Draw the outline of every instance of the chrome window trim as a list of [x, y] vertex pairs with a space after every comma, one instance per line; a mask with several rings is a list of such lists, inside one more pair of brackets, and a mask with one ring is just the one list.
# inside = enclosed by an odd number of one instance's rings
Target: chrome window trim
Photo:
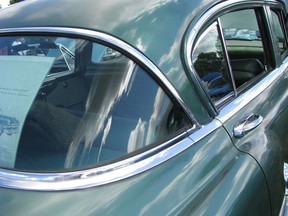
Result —
[[288, 58], [286, 58], [286, 59], [279, 68], [277, 68], [271, 72], [267, 72], [268, 74], [261, 80], [256, 84], [241, 95], [236, 98], [222, 108], [219, 114], [216, 118], [223, 124], [226, 122], [249, 103], [266, 89], [279, 78], [284, 78], [283, 74], [287, 74], [288, 72]]
[[[197, 42], [197, 38], [200, 32], [201, 28], [211, 20], [211, 23], [219, 18], [216, 15], [221, 11], [229, 10], [230, 8], [235, 9], [234, 7], [239, 6], [239, 8], [247, 8], [247, 6], [260, 7], [258, 6], [264, 7], [268, 5], [274, 6], [279, 4], [276, 0], [259, 1], [237, 0], [232, 0], [230, 1], [226, 1], [213, 6], [199, 19], [195, 21], [190, 26], [184, 42], [184, 60], [186, 64], [190, 74], [196, 77], [198, 76], [194, 68], [192, 61], [192, 52]], [[287, 74], [288, 72], [288, 61], [286, 58], [280, 67], [271, 72], [264, 78], [258, 83], [241, 95], [234, 99], [226, 105], [219, 111], [215, 106], [211, 100], [207, 105], [207, 109], [211, 112], [213, 112], [213, 110], [217, 110], [218, 112], [214, 117], [220, 121], [223, 124], [240, 110], [244, 107], [255, 98], [277, 79], [284, 73]], [[200, 92], [204, 90], [199, 89]]]
[[288, 214], [288, 190], [287, 186], [288, 180], [288, 164], [286, 163], [284, 163], [283, 168], [283, 174], [285, 181], [286, 185], [285, 183], [285, 193], [282, 204], [281, 209], [279, 215], [280, 216], [287, 216]]
[[211, 133], [223, 126], [221, 122], [216, 119], [214, 119], [214, 120], [207, 124], [197, 131], [193, 133], [189, 136], [195, 144], [201, 140]]
[[165, 87], [165, 91], [169, 91], [169, 92], [183, 109], [186, 113], [192, 123], [197, 123], [192, 113], [189, 108], [179, 95], [177, 91], [171, 83], [155, 64], [146, 57], [139, 51], [135, 48], [121, 40], [108, 34], [101, 32], [92, 30], [76, 28], [68, 27], [22, 27], [20, 28], [12, 28], [0, 29], [0, 36], [5, 36], [13, 34], [13, 35], [18, 34], [32, 33], [39, 34], [65, 34], [63, 36], [70, 36], [75, 37], [79, 36], [93, 40], [98, 40], [109, 44], [114, 46], [133, 57], [135, 59], [143, 65], [148, 68], [150, 72], [154, 73], [155, 77], [157, 77], [160, 81]]
[[[235, 6], [239, 6], [239, 9], [244, 7], [245, 9], [248, 5], [251, 6], [264, 6], [268, 4], [272, 4], [277, 2], [275, 0], [261, 1], [257, 0], [253, 1], [247, 0], [232, 0], [230, 1], [225, 1], [220, 3], [213, 6], [209, 9], [197, 20], [193, 21], [190, 25], [188, 29], [187, 34], [184, 39], [184, 62], [188, 69], [188, 74], [193, 81], [199, 92], [200, 97], [205, 104], [209, 113], [212, 114], [212, 117], [216, 117], [219, 113], [219, 111], [213, 103], [208, 94], [202, 93], [205, 91], [202, 84], [198, 81], [194, 79], [198, 76], [192, 62], [192, 52], [198, 40], [196, 40], [201, 30], [210, 20], [212, 25], [213, 21], [217, 21], [217, 15], [220, 11], [224, 11], [230, 8], [234, 8]], [[199, 85], [201, 86], [199, 89]]]
[[222, 123], [215, 119], [213, 121], [199, 129], [198, 131], [194, 132], [190, 131], [191, 134], [188, 138], [186, 132], [173, 139], [172, 142], [178, 142], [171, 146], [171, 141], [162, 144], [139, 155], [108, 165], [87, 170], [76, 171], [60, 173], [31, 173], [2, 169], [0, 169], [0, 186], [6, 188], [26, 190], [37, 191], [59, 191], [76, 190], [89, 188], [104, 185], [125, 179], [146, 171], [157, 166], [162, 163], [170, 159], [191, 147], [197, 142], [198, 142], [221, 127], [222, 127]]
[[[142, 173], [170, 159], [183, 151], [193, 145], [193, 141], [188, 137], [186, 131], [174, 138], [138, 155], [113, 163], [94, 168], [68, 172], [41, 173], [18, 171], [0, 168], [0, 187], [15, 189], [42, 191], [55, 191], [74, 190], [88, 188], [107, 184], [134, 176]], [[0, 36], [5, 36], [19, 34], [63, 34], [60, 36], [70, 36], [88, 38], [92, 40], [98, 40], [116, 47], [130, 55], [150, 70], [160, 81], [183, 109], [194, 125], [190, 130], [194, 130], [199, 127], [192, 113], [181, 98], [177, 91], [161, 71], [149, 60], [140, 52], [136, 49], [128, 44], [110, 35], [95, 31], [77, 28], [57, 27], [25, 27], [23, 28], [14, 28], [0, 29]]]
[[[59, 173], [32, 173], [2, 169], [0, 169], [0, 187], [37, 191], [58, 191], [75, 190], [89, 188], [107, 184], [134, 176], [144, 172], [170, 159], [190, 147], [193, 143], [185, 133], [173, 139], [173, 142], [177, 142], [176, 144], [172, 145], [170, 141], [158, 146], [143, 153], [127, 159], [114, 163], [105, 166], [84, 170]], [[187, 138], [182, 139], [184, 135]], [[156, 155], [154, 151], [158, 151]], [[179, 142], [176, 141], [181, 138]]]

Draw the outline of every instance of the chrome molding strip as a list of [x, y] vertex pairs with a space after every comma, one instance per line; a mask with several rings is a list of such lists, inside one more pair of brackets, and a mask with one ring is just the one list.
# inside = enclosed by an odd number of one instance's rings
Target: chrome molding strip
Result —
[[288, 216], [288, 191], [287, 187], [288, 179], [288, 164], [286, 163], [284, 163], [283, 169], [283, 173], [285, 181], [286, 184], [284, 185], [286, 186], [285, 189], [285, 193], [281, 208], [279, 215], [280, 216]]
[[[184, 133], [171, 140], [147, 151], [140, 154], [121, 161], [95, 168], [85, 170], [57, 173], [38, 173], [24, 172], [5, 169], [0, 169], [0, 187], [25, 190], [48, 191], [57, 191], [81, 189], [103, 185], [128, 178], [146, 171], [172, 158], [191, 146], [193, 142], [187, 135], [187, 133]], [[0, 36], [4, 36], [18, 34], [52, 34], [64, 36], [69, 36], [82, 37], [93, 40], [98, 40], [112, 45], [127, 53], [144, 65], [162, 82], [186, 112], [192, 122], [196, 122], [190, 110], [183, 101], [176, 90], [158, 68], [139, 51], [128, 44], [107, 34], [89, 30], [72, 28], [48, 27], [29, 27], [23, 28], [1, 29]]]
[[[260, 1], [256, 0], [255, 1], [241, 0], [232, 0], [230, 1], [225, 1], [211, 8], [198, 20], [191, 24], [190, 29], [186, 38], [185, 37], [184, 52], [184, 59], [187, 66], [191, 74], [196, 77], [197, 75], [193, 66], [192, 59], [192, 52], [195, 45], [198, 34], [201, 29], [209, 20], [213, 21], [214, 17], [216, 21], [217, 16], [216, 16], [219, 11], [227, 10], [236, 6], [242, 7], [242, 4], [246, 4], [243, 6], [247, 7], [247, 5], [256, 6], [274, 5], [278, 2], [275, 0]], [[223, 124], [237, 112], [241, 109], [263, 91], [279, 77], [282, 75], [284, 70], [287, 74], [286, 68], [288, 67], [287, 60], [281, 67], [272, 72], [265, 78], [249, 90], [237, 98], [220, 110], [216, 118]], [[212, 110], [216, 110], [216, 109], [211, 100], [207, 107]]]
[[[10, 170], [0, 169], [0, 186], [2, 187], [15, 189], [39, 191], [60, 191], [84, 189], [104, 185], [128, 178], [146, 171], [172, 158], [189, 148], [209, 134], [221, 127], [223, 125], [216, 119], [211, 122], [189, 136], [189, 138], [181, 139], [184, 135], [186, 138], [186, 133], [179, 136], [171, 141], [176, 143], [173, 145], [167, 142], [141, 154], [122, 161], [93, 169], [70, 172], [58, 173], [30, 173]], [[179, 138], [181, 141], [177, 142]]]
[[224, 107], [216, 118], [223, 124], [243, 108], [250, 102], [266, 89], [269, 86], [279, 78], [283, 76], [284, 73], [288, 73], [288, 58], [280, 67], [271, 72], [264, 78], [256, 84], [251, 88], [241, 95], [239, 96]]
[[194, 143], [198, 142], [209, 134], [221, 127], [222, 127], [222, 123], [220, 122], [216, 119], [214, 119], [214, 120], [197, 131], [192, 133], [189, 137], [193, 140]]
[[283, 174], [286, 185], [285, 183], [286, 188], [285, 186], [286, 191], [285, 189], [285, 195], [288, 196], [288, 163], [284, 163], [283, 168]]
[[[190, 138], [186, 138], [171, 146], [167, 143], [159, 146], [144, 153], [119, 162], [96, 168], [87, 170], [61, 173], [51, 173], [47, 174], [37, 173], [30, 173], [8, 170], [4, 169], [0, 169], [0, 187], [16, 189], [40, 191], [59, 191], [83, 189], [103, 185], [128, 178], [135, 175], [142, 173], [168, 160], [190, 147], [193, 143]], [[158, 153], [154, 153], [157, 149]], [[175, 143], [176, 137], [174, 141]]]
[[[264, 5], [269, 2], [260, 1], [256, 0], [257, 1], [241, 0], [233, 0], [229, 1], [225, 1], [214, 6], [207, 11], [203, 15], [199, 20], [196, 20], [191, 23], [189, 29], [188, 28], [188, 33], [185, 38], [184, 45], [184, 61], [189, 71], [191, 77], [194, 82], [196, 82], [194, 78], [192, 78], [198, 76], [195, 71], [192, 61], [192, 53], [193, 49], [195, 46], [196, 40], [200, 30], [209, 20], [213, 21], [213, 16], [216, 20], [217, 17], [214, 17], [220, 11], [222, 11], [228, 8], [230, 8], [241, 5], [245, 3], [245, 6], [250, 5]], [[209, 113], [213, 113], [216, 109], [211, 100], [207, 100], [207, 95], [203, 94], [200, 93], [201, 97], [205, 97], [201, 99], [207, 103], [205, 104], [208, 109]], [[274, 0], [270, 0], [270, 3], [275, 1]], [[204, 90], [200, 89], [198, 90], [201, 92]], [[197, 83], [193, 83], [197, 86], [198, 86]]]

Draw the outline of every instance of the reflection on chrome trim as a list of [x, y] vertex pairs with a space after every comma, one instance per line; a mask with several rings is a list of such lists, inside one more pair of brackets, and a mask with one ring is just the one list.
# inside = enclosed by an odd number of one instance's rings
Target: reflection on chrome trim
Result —
[[285, 190], [285, 194], [282, 204], [281, 209], [279, 215], [280, 216], [288, 216], [288, 192], [287, 188], [288, 176], [288, 164], [286, 163], [284, 163], [283, 169], [283, 173], [285, 181], [285, 186], [286, 184]]
[[285, 195], [283, 200], [279, 215], [280, 216], [288, 216], [288, 200], [286, 195]]
[[[190, 138], [181, 139], [187, 134], [185, 133], [171, 141], [178, 143], [172, 146], [170, 141], [143, 153], [119, 162], [96, 168], [87, 170], [61, 173], [51, 173], [47, 174], [37, 173], [29, 173], [0, 169], [0, 186], [8, 188], [29, 190], [44, 191], [57, 191], [81, 189], [107, 184], [133, 176], [152, 168], [170, 159], [194, 144]], [[178, 139], [182, 140], [177, 142]]]
[[217, 117], [218, 120], [223, 124], [243, 108], [250, 102], [255, 98], [269, 86], [274, 82], [281, 76], [282, 76], [288, 66], [288, 62], [285, 62], [278, 68], [271, 72], [264, 78], [244, 93], [232, 101], [228, 104], [222, 109]]
[[[211, 19], [216, 16], [219, 11], [239, 5], [245, 3], [245, 7], [247, 8], [247, 5], [256, 6], [264, 6], [266, 2], [259, 1], [235, 0], [231, 1], [228, 1], [220, 3], [213, 7], [204, 14], [201, 18], [190, 25], [190, 29], [189, 33], [185, 39], [184, 60], [190, 71], [195, 76], [197, 76], [194, 68], [192, 62], [192, 51], [195, 45], [197, 37], [201, 28]], [[224, 123], [236, 113], [263, 91], [271, 84], [280, 76], [281, 76], [288, 66], [287, 59], [281, 67], [272, 72], [268, 75], [262, 80], [253, 87], [224, 107], [216, 118], [222, 123]], [[211, 100], [209, 105], [208, 103], [207, 106], [211, 111], [216, 109]], [[272, 4], [276, 1], [268, 1], [266, 3]]]
[[[81, 189], [93, 187], [102, 185], [125, 179], [143, 172], [156, 166], [168, 160], [189, 148], [209, 134], [221, 127], [223, 125], [216, 119], [211, 122], [192, 134], [187, 138], [185, 133], [168, 142], [158, 146], [155, 148], [135, 156], [119, 162], [96, 168], [87, 170], [61, 173], [30, 173], [8, 170], [4, 169], [0, 169], [0, 186], [8, 188], [27, 190], [44, 191], [57, 191]], [[171, 142], [177, 144], [171, 145]]]
[[286, 192], [285, 190], [286, 193], [284, 194], [288, 196], [288, 184], [287, 186], [288, 182], [288, 163], [284, 163], [283, 172], [285, 183], [286, 188], [285, 186]]
[[[29, 190], [50, 191], [73, 190], [97, 186], [121, 180], [138, 174], [148, 170], [164, 162], [177, 155], [192, 145], [193, 145], [193, 141], [188, 137], [186, 132], [171, 140], [147, 151], [140, 154], [124, 160], [100, 167], [84, 170], [59, 173], [32, 173], [16, 171], [4, 169], [0, 169], [0, 187]], [[29, 33], [42, 34], [47, 33], [56, 35], [61, 33], [61, 36], [70, 36], [81, 37], [93, 40], [99, 40], [117, 47], [124, 52], [131, 55], [152, 72], [162, 82], [185, 111], [193, 124], [194, 129], [199, 127], [194, 118], [190, 110], [181, 98], [176, 90], [165, 76], [156, 66], [141, 53], [139, 51], [122, 41], [109, 35], [95, 31], [71, 28], [45, 27], [28, 27], [30, 28], [0, 29], [0, 35], [6, 35], [18, 33], [21, 34]]]
[[209, 134], [221, 127], [223, 125], [216, 119], [214, 119], [214, 120], [197, 131], [193, 133], [189, 136], [195, 143], [199, 141]]
[[[194, 81], [194, 85], [198, 86], [200, 84], [195, 81], [194, 77], [198, 76], [193, 65], [192, 60], [192, 52], [197, 42], [197, 38], [200, 31], [203, 26], [211, 19], [211, 24], [215, 21], [217, 17], [215, 17], [219, 11], [222, 11], [228, 8], [228, 7], [231, 8], [235, 6], [245, 4], [244, 6], [247, 7], [248, 4], [254, 6], [265, 5], [266, 2], [262, 1], [237, 0], [233, 0], [229, 1], [225, 1], [214, 6], [208, 10], [205, 14], [201, 16], [201, 18], [197, 20], [196, 18], [190, 25], [188, 31], [188, 33], [185, 38], [184, 45], [184, 60], [187, 67], [190, 73], [190, 75], [193, 74], [191, 77]], [[202, 97], [202, 101], [204, 101], [209, 113], [215, 113], [215, 111], [219, 111], [217, 109], [211, 100], [207, 100], [207, 95], [205, 94], [200, 94], [202, 93], [198, 94]], [[199, 89], [200, 93], [204, 90]], [[206, 89], [204, 88], [202, 87], [202, 89]], [[212, 19], [215, 18], [214, 20]]]

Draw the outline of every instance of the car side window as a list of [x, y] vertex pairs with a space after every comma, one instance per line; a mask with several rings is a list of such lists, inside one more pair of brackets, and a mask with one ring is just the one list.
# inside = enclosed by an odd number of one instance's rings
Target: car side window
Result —
[[[199, 37], [193, 50], [192, 57], [194, 67], [197, 73], [204, 82], [204, 86], [208, 86], [208, 93], [217, 106], [222, 105], [221, 99], [223, 99], [223, 90], [227, 94], [233, 91], [236, 96], [251, 83], [251, 80], [255, 80], [266, 71], [267, 59], [259, 25], [256, 14], [256, 10], [252, 9], [246, 9], [227, 13], [219, 17], [216, 21], [218, 26], [221, 26], [221, 30], [217, 30], [214, 23]], [[214, 49], [214, 56], [210, 54], [210, 56], [206, 55], [205, 64], [206, 68], [209, 63], [214, 67], [217, 65], [220, 67], [212, 69], [213, 73], [221, 71], [222, 83], [216, 86], [216, 90], [217, 96], [211, 95], [210, 91], [211, 87], [210, 86], [214, 84], [214, 80], [209, 80], [207, 84], [202, 73], [204, 65], [199, 66], [199, 51], [201, 50], [206, 53], [212, 51], [206, 51], [204, 47], [209, 47], [209, 50]], [[214, 40], [209, 39], [212, 32], [214, 32]], [[214, 62], [217, 55], [218, 63]], [[222, 45], [224, 49], [227, 52], [223, 52]], [[224, 59], [228, 60], [226, 64]], [[206, 34], [208, 30], [210, 33]]]
[[[6, 153], [10, 155], [9, 161], [0, 155], [0, 166], [7, 168], [32, 171], [59, 171], [81, 169], [97, 166], [125, 158], [132, 154], [140, 153], [168, 140], [169, 137], [178, 135], [186, 130], [190, 125], [183, 110], [172, 100], [150, 74], [126, 56], [107, 46], [85, 40], [73, 40], [75, 51], [75, 68], [70, 68], [73, 70], [77, 68], [78, 72], [51, 79], [45, 75], [55, 63], [57, 57], [46, 54], [34, 56], [7, 53], [0, 55], [2, 67], [9, 68], [16, 68], [26, 64], [25, 68], [13, 71], [17, 84], [17, 89], [24, 89], [24, 80], [28, 78], [35, 80], [35, 85], [26, 88], [30, 95], [26, 97], [24, 106], [17, 105], [22, 97], [13, 94], [16, 82], [7, 82], [7, 88], [0, 90], [0, 100], [10, 101], [10, 105], [6, 107], [1, 107], [0, 123], [4, 121], [8, 123], [1, 128], [0, 143], [7, 145]], [[0, 45], [12, 38], [7, 37], [1, 37]], [[4, 99], [3, 91], [7, 92]], [[49, 40], [53, 40], [57, 38], [50, 37]], [[11, 72], [7, 70], [7, 75]], [[11, 95], [7, 95], [11, 91]]]
[[281, 23], [282, 23], [282, 18], [281, 13], [280, 13], [276, 11], [272, 10], [271, 12], [273, 24], [274, 31], [276, 35], [277, 45], [278, 48], [282, 58], [282, 61], [287, 55], [286, 50], [287, 52], [287, 41], [285, 35], [284, 30]]
[[229, 73], [224, 56], [223, 47], [220, 39], [220, 35], [218, 29], [217, 23], [214, 23], [202, 34], [197, 43], [197, 45], [192, 54], [192, 59], [194, 67], [202, 82], [202, 83], [212, 100], [215, 101], [219, 100], [228, 94], [232, 92], [232, 87], [229, 76]]
[[[220, 17], [221, 23], [224, 30], [224, 36], [230, 62], [232, 72], [236, 87], [239, 87], [260, 74], [265, 71], [264, 66], [266, 63], [264, 48], [261, 35], [260, 30], [256, 16], [255, 10], [251, 9], [236, 11], [224, 15]], [[230, 32], [232, 28], [234, 31]]]

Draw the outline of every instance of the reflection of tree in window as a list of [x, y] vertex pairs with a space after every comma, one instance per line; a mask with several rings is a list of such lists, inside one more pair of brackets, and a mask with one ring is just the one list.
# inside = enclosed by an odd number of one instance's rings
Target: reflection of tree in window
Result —
[[223, 60], [223, 55], [222, 48], [216, 24], [214, 24], [209, 28], [207, 29], [199, 39], [197, 43], [197, 45], [193, 51], [192, 58], [194, 67], [200, 77], [201, 78], [206, 75], [210, 73], [216, 72], [220, 72]]
[[197, 73], [201, 79], [202, 83], [206, 90], [209, 95], [214, 102], [219, 100], [231, 92], [232, 90], [230, 83], [227, 67], [225, 67], [225, 60], [223, 52], [222, 46], [217, 27], [217, 23], [214, 23], [201, 35], [194, 50], [193, 49], [192, 57], [193, 65]]

